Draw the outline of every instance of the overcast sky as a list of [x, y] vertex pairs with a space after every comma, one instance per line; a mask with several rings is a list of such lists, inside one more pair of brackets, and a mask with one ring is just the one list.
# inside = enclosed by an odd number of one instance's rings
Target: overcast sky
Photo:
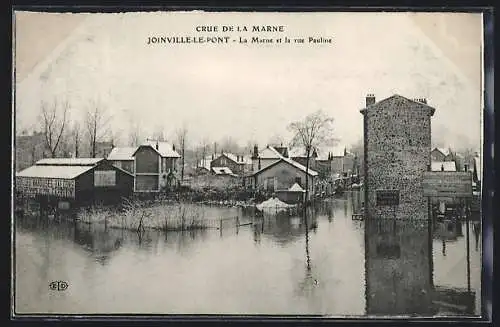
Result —
[[[274, 134], [286, 136], [286, 125], [320, 108], [335, 118], [336, 137], [344, 144], [354, 143], [362, 138], [362, 116], [358, 111], [363, 107], [366, 93], [374, 93], [378, 101], [396, 93], [409, 98], [427, 98], [428, 104], [436, 108], [432, 123], [433, 142], [456, 147], [462, 145], [479, 147], [481, 132], [481, 86], [482, 26], [480, 14], [330, 13], [158, 13], [96, 14], [17, 13], [15, 17], [16, 130], [31, 129], [37, 124], [41, 100], [67, 99], [71, 105], [71, 119], [81, 119], [89, 103], [98, 99], [112, 117], [112, 127], [126, 141], [131, 120], [140, 123], [143, 129], [151, 133], [162, 125], [167, 136], [184, 123], [188, 127], [192, 142], [205, 137], [215, 141], [229, 135], [244, 145], [252, 139], [264, 146]], [[241, 44], [235, 43], [210, 45], [176, 44], [146, 45], [148, 36], [193, 36], [228, 35], [232, 37], [260, 35], [255, 33], [197, 33], [194, 28], [200, 25], [246, 25], [284, 25], [285, 33], [270, 33], [272, 37], [286, 36], [290, 38], [311, 36], [333, 38], [333, 44]]]

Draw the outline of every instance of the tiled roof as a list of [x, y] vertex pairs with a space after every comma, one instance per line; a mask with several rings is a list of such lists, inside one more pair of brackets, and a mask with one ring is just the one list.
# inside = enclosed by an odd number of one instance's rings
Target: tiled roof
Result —
[[44, 165], [57, 166], [93, 166], [100, 162], [101, 161], [105, 159], [103, 158], [48, 158], [37, 161], [35, 165], [40, 166]]
[[432, 162], [431, 165], [431, 170], [434, 171], [443, 171], [441, 170], [448, 171], [456, 171], [456, 165], [454, 161], [446, 161], [444, 162]]
[[111, 150], [111, 151], [107, 158], [109, 160], [114, 160], [118, 161], [127, 160], [134, 160], [133, 155], [134, 153], [137, 149], [137, 147], [116, 147]]
[[28, 168], [16, 174], [16, 176], [20, 177], [43, 178], [71, 179], [73, 179], [90, 170], [94, 168], [94, 166], [62, 166], [40, 165], [36, 165]]

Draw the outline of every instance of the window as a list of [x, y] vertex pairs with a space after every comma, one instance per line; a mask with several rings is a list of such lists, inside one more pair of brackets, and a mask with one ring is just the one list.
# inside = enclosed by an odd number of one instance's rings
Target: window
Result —
[[265, 189], [270, 192], [274, 192], [276, 188], [276, 184], [275, 186], [276, 181], [275, 177], [267, 177], [265, 181]]
[[97, 187], [102, 187], [115, 186], [116, 184], [116, 173], [113, 169], [109, 171], [94, 171], [94, 186]]

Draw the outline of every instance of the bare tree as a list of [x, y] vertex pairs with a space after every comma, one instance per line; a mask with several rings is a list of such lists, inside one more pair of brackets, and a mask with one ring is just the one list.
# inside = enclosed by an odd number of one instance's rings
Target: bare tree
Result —
[[239, 145], [231, 136], [227, 136], [221, 140], [220, 145], [220, 152], [225, 152], [238, 153], [242, 152], [239, 150], [241, 150]]
[[269, 140], [269, 145], [280, 146], [282, 146], [286, 144], [287, 143], [285, 138], [279, 134], [274, 134]]
[[[197, 156], [201, 157], [201, 161], [203, 162], [203, 166], [205, 166], [205, 162], [206, 158], [208, 155], [209, 153], [210, 143], [209, 139], [205, 137], [201, 139], [201, 140], [198, 147]], [[197, 165], [198, 167], [198, 163], [197, 161]]]
[[81, 135], [80, 126], [78, 122], [75, 122], [73, 125], [72, 132], [72, 136], [74, 144], [74, 154], [75, 158], [78, 158], [79, 156], [80, 145], [81, 139]]
[[107, 128], [110, 118], [106, 114], [105, 109], [103, 105], [96, 101], [92, 101], [86, 114], [86, 126], [89, 139], [90, 154], [92, 158], [96, 157], [97, 150], [96, 146], [98, 141], [109, 133], [109, 131]]
[[186, 126], [183, 126], [183, 127], [177, 130], [176, 133], [177, 140], [178, 146], [181, 152], [181, 180], [185, 179], [184, 178], [185, 160], [186, 141], [188, 131]]
[[134, 147], [139, 145], [143, 139], [141, 127], [139, 123], [137, 123], [131, 122], [130, 127], [130, 132], [128, 136], [128, 142], [129, 146], [133, 146]]
[[67, 116], [69, 109], [69, 103], [66, 101], [60, 104], [55, 101], [50, 105], [43, 101], [41, 105], [42, 120], [41, 122], [42, 126], [42, 130], [44, 134], [45, 142], [52, 158], [56, 156], [59, 145], [60, 147], [61, 140], [67, 124]]
[[307, 204], [309, 188], [309, 163], [311, 155], [318, 150], [321, 145], [326, 145], [333, 144], [337, 141], [333, 136], [333, 118], [326, 115], [321, 109], [309, 115], [301, 121], [291, 123], [288, 128], [293, 134], [291, 146], [304, 147], [306, 156], [306, 169], [305, 200]]
[[153, 139], [157, 140], [162, 142], [166, 140], [165, 138], [165, 134], [162, 126], [157, 126], [154, 133], [153, 134]]

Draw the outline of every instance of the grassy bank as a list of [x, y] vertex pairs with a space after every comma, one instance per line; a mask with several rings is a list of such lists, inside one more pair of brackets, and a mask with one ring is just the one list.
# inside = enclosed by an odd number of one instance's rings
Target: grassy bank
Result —
[[184, 230], [190, 230], [210, 228], [209, 221], [205, 221], [202, 217], [201, 209], [193, 206], [186, 206], [180, 203], [172, 203], [167, 209], [164, 205], [157, 203], [148, 203], [137, 201], [125, 200], [125, 202], [119, 210], [109, 207], [92, 207], [80, 209], [77, 213], [77, 219], [82, 222], [87, 223], [103, 223], [112, 228], [122, 228], [132, 230], [154, 229], [167, 231]]

